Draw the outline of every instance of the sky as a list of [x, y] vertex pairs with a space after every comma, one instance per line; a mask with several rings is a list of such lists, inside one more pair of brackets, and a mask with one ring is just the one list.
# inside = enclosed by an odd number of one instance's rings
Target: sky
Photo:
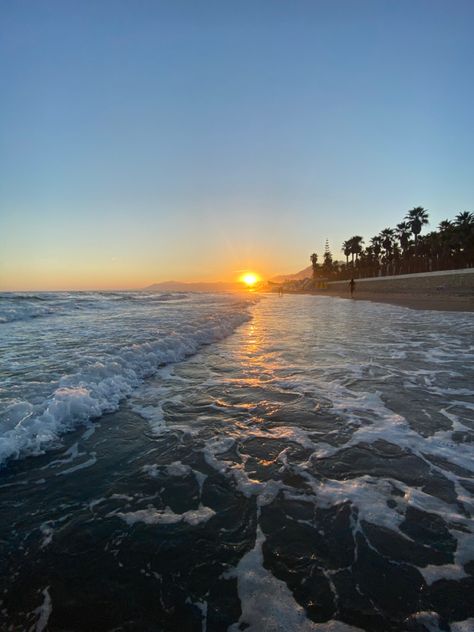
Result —
[[158, 281], [232, 280], [246, 268], [267, 276], [295, 272], [309, 265], [309, 255], [315, 251], [322, 257], [326, 238], [335, 258], [341, 258], [341, 242], [357, 233], [366, 239], [401, 221], [410, 208], [421, 205], [429, 210], [431, 228], [465, 210], [474, 211], [474, 37], [474, 2], [470, 0], [164, 0], [41, 0], [0, 1], [0, 290], [139, 288]]

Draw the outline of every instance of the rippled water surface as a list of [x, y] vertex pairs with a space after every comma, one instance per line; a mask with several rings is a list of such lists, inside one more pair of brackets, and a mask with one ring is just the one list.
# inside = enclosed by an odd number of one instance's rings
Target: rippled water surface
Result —
[[[54, 313], [3, 324], [11, 329], [2, 344], [9, 370], [3, 389], [4, 468], [0, 471], [0, 595], [0, 629], [15, 630], [118, 630], [381, 631], [474, 631], [474, 549], [473, 526], [474, 461], [473, 318], [471, 314], [415, 311], [387, 305], [312, 296], [265, 296], [254, 302], [240, 298], [184, 295], [166, 300], [144, 300], [140, 308], [96, 307], [60, 314], [62, 337], [47, 336], [46, 327], [57, 333]], [[27, 350], [44, 337], [43, 369]]]

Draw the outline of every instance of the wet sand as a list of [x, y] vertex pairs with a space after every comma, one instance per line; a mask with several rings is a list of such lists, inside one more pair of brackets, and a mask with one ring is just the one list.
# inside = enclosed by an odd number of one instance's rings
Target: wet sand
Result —
[[[401, 293], [358, 291], [356, 288], [352, 300], [361, 300], [385, 303], [421, 310], [453, 311], [462, 312], [474, 312], [474, 295], [456, 295], [420, 293], [421, 294]], [[349, 291], [343, 291], [325, 290], [311, 293], [323, 296], [328, 296], [351, 299]]]

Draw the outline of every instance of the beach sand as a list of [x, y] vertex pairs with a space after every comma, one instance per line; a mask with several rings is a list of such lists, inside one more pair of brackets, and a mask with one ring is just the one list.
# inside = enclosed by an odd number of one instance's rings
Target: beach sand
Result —
[[[472, 295], [419, 293], [415, 294], [406, 292], [402, 293], [358, 291], [356, 287], [352, 300], [363, 300], [391, 304], [421, 310], [455, 311], [464, 312], [474, 312], [474, 296]], [[324, 290], [311, 293], [323, 296], [329, 296], [343, 298], [351, 300], [350, 294], [349, 290], [345, 291]]]

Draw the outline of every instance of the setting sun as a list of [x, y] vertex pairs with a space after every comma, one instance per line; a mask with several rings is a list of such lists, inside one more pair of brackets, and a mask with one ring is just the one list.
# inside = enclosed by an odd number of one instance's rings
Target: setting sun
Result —
[[253, 287], [260, 279], [258, 275], [254, 273], [249, 272], [244, 274], [240, 277], [240, 281], [242, 282], [249, 287]]

